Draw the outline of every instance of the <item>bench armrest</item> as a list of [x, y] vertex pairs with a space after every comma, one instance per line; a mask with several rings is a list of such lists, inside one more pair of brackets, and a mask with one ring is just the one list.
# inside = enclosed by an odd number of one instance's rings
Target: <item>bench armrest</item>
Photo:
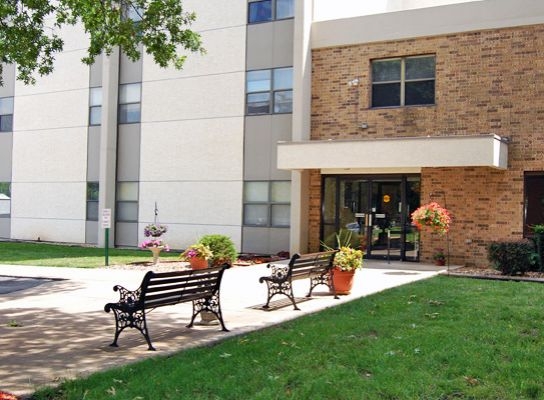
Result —
[[141, 287], [134, 291], [129, 290], [120, 285], [115, 285], [113, 288], [114, 291], [118, 291], [120, 296], [118, 303], [107, 303], [104, 308], [107, 313], [110, 309], [116, 305], [122, 305], [126, 306], [131, 307], [138, 303], [140, 301], [141, 293]]
[[271, 276], [260, 277], [259, 282], [261, 283], [265, 281], [280, 282], [284, 282], [288, 278], [290, 267], [289, 265], [281, 264], [268, 264], [267, 267], [271, 269]]

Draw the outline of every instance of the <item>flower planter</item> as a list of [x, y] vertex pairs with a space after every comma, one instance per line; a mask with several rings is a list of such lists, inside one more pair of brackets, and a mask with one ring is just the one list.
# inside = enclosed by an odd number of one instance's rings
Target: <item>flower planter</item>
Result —
[[207, 311], [203, 311], [200, 313], [201, 319], [201, 320], [195, 323], [198, 325], [205, 326], [209, 326], [218, 325], [221, 323], [220, 322], [217, 318], [212, 312]]
[[148, 249], [152, 252], [153, 258], [153, 265], [155, 265], [159, 263], [159, 257], [161, 250], [162, 252], [163, 247], [162, 246], [160, 247], [148, 247]]
[[189, 262], [192, 269], [203, 269], [208, 268], [208, 260], [198, 257], [193, 257], [189, 259]]
[[337, 295], [345, 295], [350, 294], [353, 286], [354, 276], [356, 271], [354, 270], [348, 271], [344, 271], [337, 267], [332, 270], [332, 282]]
[[445, 266], [446, 261], [443, 259], [437, 259], [439, 260], [435, 260], [435, 265], [438, 266]]

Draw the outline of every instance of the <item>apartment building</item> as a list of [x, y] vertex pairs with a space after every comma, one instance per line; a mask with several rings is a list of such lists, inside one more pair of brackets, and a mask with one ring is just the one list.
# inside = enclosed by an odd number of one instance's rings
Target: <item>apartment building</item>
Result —
[[184, 248], [204, 234], [218, 233], [230, 236], [241, 251], [272, 253], [289, 249], [290, 172], [278, 170], [275, 165], [275, 142], [290, 139], [292, 110], [292, 76], [294, 0], [251, 2], [238, 0], [217, 3], [184, 0], [185, 7], [196, 12], [199, 20], [192, 27], [201, 34], [207, 51], [206, 55], [191, 55], [182, 71], [158, 68], [146, 54], [137, 62], [132, 62], [120, 51], [96, 61], [90, 68], [80, 62], [86, 51], [86, 37], [79, 28], [68, 28], [64, 33], [65, 51], [57, 57], [54, 74], [39, 79], [35, 87], [16, 83], [14, 66], [4, 68], [4, 85], [0, 90], [0, 238], [95, 244], [103, 245], [105, 239], [101, 221], [103, 210], [111, 210], [110, 246], [137, 246], [143, 239], [143, 226], [154, 221], [168, 225], [167, 241], [173, 248]]
[[[311, 74], [304, 75], [312, 84], [303, 101], [310, 111], [305, 115], [304, 138], [278, 144], [278, 167], [294, 171], [302, 203], [290, 205], [300, 215], [291, 219], [292, 226], [306, 222], [307, 237], [300, 241], [313, 249], [340, 229], [348, 229], [361, 235], [368, 257], [429, 261], [436, 248], [448, 251], [451, 264], [487, 265], [487, 246], [491, 241], [524, 239], [531, 235], [530, 225], [544, 222], [544, 138], [541, 121], [544, 111], [542, 69], [544, 62], [544, 6], [536, 1], [515, 2], [498, 0], [467, 2], [334, 20], [313, 22], [307, 44], [312, 53]], [[453, 224], [447, 236], [415, 231], [410, 222], [410, 215], [417, 206], [434, 200], [449, 209], [453, 216]]]
[[[133, 247], [142, 240], [143, 227], [156, 219], [169, 227], [167, 241], [180, 250], [207, 232], [230, 235], [242, 252], [313, 251], [342, 227], [360, 235], [368, 257], [428, 262], [435, 248], [447, 248], [452, 264], [486, 265], [486, 246], [492, 240], [519, 240], [530, 235], [529, 225], [544, 221], [544, 137], [540, 126], [543, 116], [544, 6], [536, 1], [481, 0], [477, 1], [417, 0], [366, 2], [311, 0], [237, 0], [215, 3], [189, 0], [183, 4], [199, 15], [193, 28], [202, 34], [207, 55], [190, 55], [184, 70], [160, 69], [145, 54], [139, 62], [131, 62], [119, 52], [99, 60], [90, 68], [80, 63], [86, 49], [84, 32], [72, 27], [66, 33], [66, 50], [58, 57], [54, 74], [29, 87], [15, 81], [14, 68], [6, 65], [0, 94], [0, 238], [104, 245], [101, 216], [105, 208], [112, 211], [111, 245]], [[413, 209], [433, 199], [449, 209], [455, 219], [447, 237], [415, 231], [408, 218]]]

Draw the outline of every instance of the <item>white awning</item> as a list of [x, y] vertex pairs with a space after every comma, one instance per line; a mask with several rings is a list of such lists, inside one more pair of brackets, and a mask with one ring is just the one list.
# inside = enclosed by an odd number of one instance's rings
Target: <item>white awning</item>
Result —
[[380, 171], [393, 171], [416, 172], [425, 167], [489, 167], [501, 169], [507, 169], [508, 151], [507, 140], [493, 134], [483, 135], [388, 138], [380, 139], [308, 141], [298, 142], [279, 142], [277, 150], [277, 165], [279, 169], [290, 170], [318, 169], [333, 172], [337, 170]]

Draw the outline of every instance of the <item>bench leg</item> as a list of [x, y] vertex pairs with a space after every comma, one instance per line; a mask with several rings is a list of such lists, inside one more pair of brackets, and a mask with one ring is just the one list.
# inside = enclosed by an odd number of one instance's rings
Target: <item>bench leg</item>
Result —
[[312, 292], [314, 288], [320, 285], [326, 285], [333, 294], [335, 299], [339, 298], [334, 287], [330, 274], [327, 272], [324, 273], [316, 277], [311, 277], [310, 280], [310, 289], [308, 295], [305, 297], [311, 297]]
[[294, 310], [299, 310], [301, 309], [297, 306], [292, 288], [292, 282], [290, 281], [285, 281], [282, 286], [284, 286], [283, 289], [282, 293], [288, 297], [291, 301], [294, 307]]
[[116, 325], [114, 339], [110, 346], [114, 347], [118, 347], [117, 341], [119, 337], [121, 332], [127, 327], [131, 328], [135, 328], [139, 330], [145, 338], [148, 345], [148, 350], [154, 351], [155, 349], [152, 345], [147, 327], [145, 315], [145, 311], [142, 310], [131, 313], [116, 309], [113, 309], [115, 315], [115, 319]]
[[289, 281], [278, 283], [276, 282], [266, 281], [268, 288], [268, 296], [266, 304], [261, 307], [266, 310], [270, 308], [269, 305], [271, 298], [277, 294], [282, 294], [288, 297], [291, 301], [293, 305], [295, 310], [300, 310], [297, 305], [294, 297], [291, 282]]
[[202, 311], [207, 311], [213, 313], [219, 321], [221, 325], [223, 331], [227, 332], [229, 331], [225, 326], [221, 310], [219, 299], [219, 293], [217, 293], [208, 298], [202, 299], [198, 299], [193, 301], [193, 312], [190, 323], [186, 326], [189, 328], [193, 327], [195, 319]]
[[290, 293], [286, 293], [286, 294], [291, 301], [294, 307], [294, 310], [300, 310], [300, 309], [296, 303], [292, 290], [291, 288]]

